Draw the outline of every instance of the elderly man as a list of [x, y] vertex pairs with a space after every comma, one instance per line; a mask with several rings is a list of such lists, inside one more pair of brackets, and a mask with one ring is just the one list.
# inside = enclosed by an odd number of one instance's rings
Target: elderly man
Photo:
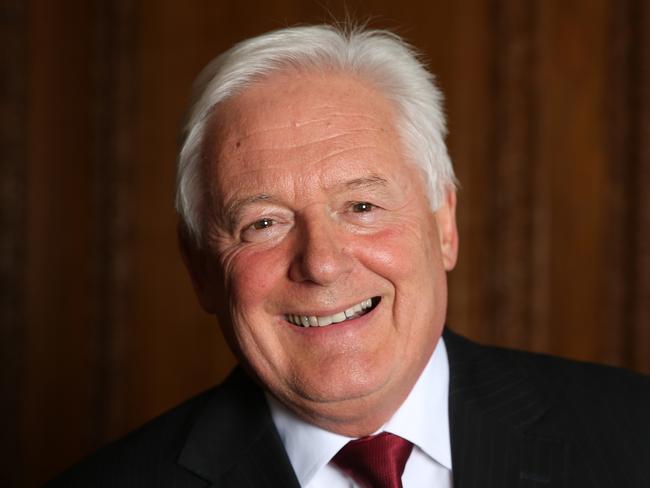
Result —
[[89, 459], [53, 483], [63, 486], [349, 487], [650, 487], [650, 409], [650, 384], [645, 378], [607, 368], [477, 346], [445, 330], [447, 292], [446, 273], [455, 266], [458, 244], [455, 216], [455, 179], [443, 140], [445, 129], [439, 90], [411, 49], [399, 38], [385, 31], [340, 30], [326, 25], [284, 29], [242, 42], [212, 61], [199, 76], [179, 155], [177, 202], [181, 248], [201, 306], [216, 317], [241, 365], [224, 384], [184, 404]]

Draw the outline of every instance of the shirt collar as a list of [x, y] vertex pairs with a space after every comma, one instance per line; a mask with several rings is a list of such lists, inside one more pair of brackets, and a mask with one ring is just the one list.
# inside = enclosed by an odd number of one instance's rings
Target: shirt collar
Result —
[[[447, 469], [452, 470], [448, 410], [449, 370], [447, 354], [443, 339], [441, 337], [430, 359], [406, 400], [384, 426], [377, 431], [388, 431], [408, 440], [418, 447], [426, 454]], [[267, 393], [266, 397], [269, 404], [273, 420], [301, 486], [306, 486], [316, 473], [328, 463], [331, 459], [351, 438], [327, 431], [306, 422], [299, 418], [273, 397]]]

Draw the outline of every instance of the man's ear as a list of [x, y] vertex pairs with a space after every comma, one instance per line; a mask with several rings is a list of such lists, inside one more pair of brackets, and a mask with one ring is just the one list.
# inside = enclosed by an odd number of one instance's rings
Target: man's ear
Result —
[[205, 250], [200, 248], [193, 237], [188, 232], [183, 223], [178, 223], [177, 230], [177, 234], [180, 251], [185, 265], [189, 273], [195, 293], [203, 309], [210, 314], [216, 313], [215, 275], [212, 263], [210, 257]]
[[447, 189], [442, 204], [435, 213], [440, 247], [445, 270], [450, 271], [454, 268], [457, 260], [459, 242], [456, 221], [456, 192], [452, 189]]

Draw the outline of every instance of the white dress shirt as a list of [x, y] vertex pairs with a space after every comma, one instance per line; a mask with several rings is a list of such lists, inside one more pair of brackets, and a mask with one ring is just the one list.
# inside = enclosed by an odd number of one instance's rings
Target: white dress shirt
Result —
[[[444, 341], [441, 337], [428, 363], [406, 400], [386, 424], [376, 432], [390, 432], [410, 441], [414, 446], [406, 465], [402, 478], [404, 488], [432, 487], [441, 488], [452, 488], [452, 470], [448, 410], [449, 365]], [[351, 438], [343, 436], [321, 429], [298, 418], [273, 397], [267, 394], [267, 398], [275, 424], [301, 486], [307, 488], [357, 488], [357, 484], [329, 462], [334, 456]]]

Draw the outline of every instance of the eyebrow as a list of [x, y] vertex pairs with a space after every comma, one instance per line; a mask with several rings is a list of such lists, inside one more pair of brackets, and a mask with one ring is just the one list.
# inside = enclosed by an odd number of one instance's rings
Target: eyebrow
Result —
[[235, 226], [244, 208], [255, 203], [263, 201], [274, 201], [275, 199], [269, 194], [262, 193], [262, 194], [253, 195], [232, 201], [225, 204], [223, 212], [225, 223], [231, 231]]
[[376, 174], [372, 174], [372, 175], [365, 177], [356, 178], [352, 180], [346, 181], [340, 184], [335, 185], [335, 187], [343, 187], [343, 189], [351, 190], [372, 188], [379, 187], [387, 187], [389, 183], [387, 179]]

